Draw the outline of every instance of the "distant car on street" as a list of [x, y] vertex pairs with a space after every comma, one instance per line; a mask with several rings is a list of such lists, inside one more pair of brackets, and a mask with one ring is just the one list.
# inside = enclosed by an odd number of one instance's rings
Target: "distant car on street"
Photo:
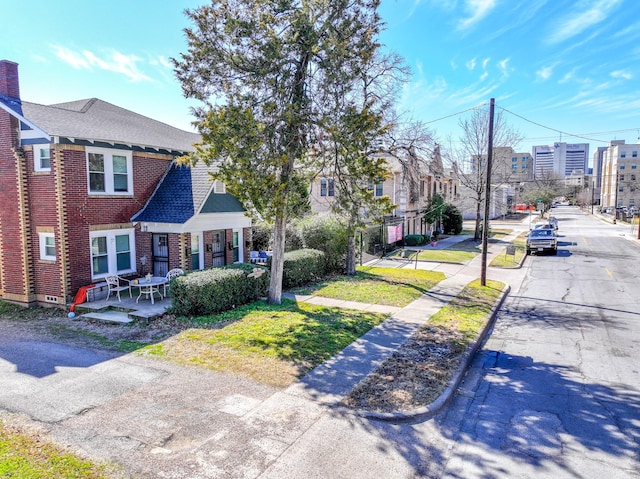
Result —
[[542, 226], [548, 226], [545, 228], [543, 227], [530, 231], [527, 237], [526, 244], [526, 255], [548, 251], [555, 255], [557, 252], [557, 235], [552, 226], [547, 224]]

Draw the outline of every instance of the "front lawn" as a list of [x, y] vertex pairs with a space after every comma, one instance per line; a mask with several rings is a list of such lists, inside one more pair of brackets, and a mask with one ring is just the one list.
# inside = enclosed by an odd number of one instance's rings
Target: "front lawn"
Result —
[[201, 325], [184, 330], [179, 334], [157, 344], [148, 346], [139, 351], [143, 354], [166, 358], [180, 363], [197, 365], [218, 371], [234, 373], [277, 387], [285, 387], [296, 381], [311, 369], [327, 360], [387, 318], [384, 314], [299, 303], [284, 299], [281, 305], [272, 305], [262, 302], [255, 302], [221, 314], [190, 319], [193, 325]]
[[299, 294], [311, 294], [330, 298], [375, 304], [403, 307], [412, 302], [445, 278], [444, 273], [404, 268], [380, 268], [368, 266], [357, 267], [357, 274], [353, 276], [341, 276], [329, 279], [307, 287], [294, 289], [292, 292]]

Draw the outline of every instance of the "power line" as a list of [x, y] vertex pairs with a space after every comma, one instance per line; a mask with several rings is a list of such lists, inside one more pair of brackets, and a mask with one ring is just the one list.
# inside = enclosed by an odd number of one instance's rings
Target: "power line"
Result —
[[571, 137], [579, 138], [591, 141], [597, 142], [608, 143], [608, 141], [604, 140], [596, 139], [580, 135], [570, 133], [554, 128], [550, 127], [526, 118], [507, 109], [500, 106], [500, 109], [517, 117], [525, 121], [540, 127]]
[[462, 114], [470, 111], [475, 110], [487, 104], [489, 102], [484, 102], [478, 105], [459, 112], [448, 115], [443, 117], [428, 121], [422, 123], [425, 124], [429, 124], [444, 120], [452, 117], [461, 115]]

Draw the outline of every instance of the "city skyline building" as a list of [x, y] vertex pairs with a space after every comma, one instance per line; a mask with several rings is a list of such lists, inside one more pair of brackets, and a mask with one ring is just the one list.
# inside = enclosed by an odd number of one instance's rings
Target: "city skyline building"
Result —
[[532, 148], [532, 155], [534, 163], [534, 173], [535, 177], [543, 178], [553, 175], [564, 177], [570, 176], [576, 172], [581, 171], [584, 173], [588, 173], [589, 155], [589, 143], [577, 143], [569, 144], [562, 142], [557, 142], [552, 145], [537, 145]]

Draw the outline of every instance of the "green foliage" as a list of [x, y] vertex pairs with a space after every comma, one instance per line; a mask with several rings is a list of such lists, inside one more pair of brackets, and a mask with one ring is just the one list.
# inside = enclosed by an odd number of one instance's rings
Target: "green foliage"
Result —
[[265, 222], [255, 222], [252, 226], [252, 246], [253, 250], [260, 251], [268, 251], [272, 249], [271, 242], [272, 231], [273, 227]]
[[[179, 316], [186, 316], [212, 314], [228, 310], [257, 299], [265, 294], [268, 286], [268, 276], [266, 268], [251, 264], [242, 263], [230, 265], [222, 268], [212, 268], [194, 272], [175, 278], [171, 285], [172, 304], [169, 312]], [[253, 274], [255, 270], [264, 272], [258, 277]]]
[[325, 265], [326, 273], [332, 273], [343, 272], [345, 268], [345, 257], [347, 248], [346, 231], [339, 221], [333, 218], [325, 217], [313, 216], [300, 221], [297, 228], [302, 238], [305, 248], [316, 249], [324, 252], [325, 256]]
[[424, 218], [426, 223], [430, 224], [434, 224], [443, 219], [446, 205], [442, 196], [437, 193], [430, 198], [428, 203], [424, 210]]
[[315, 281], [317, 281], [324, 277], [325, 273], [325, 255], [322, 251], [313, 249], [303, 249], [285, 253], [284, 257], [283, 278], [283, 288], [288, 289]]
[[[343, 111], [355, 117], [348, 125], [356, 130], [373, 124], [380, 128], [376, 113], [370, 116], [362, 102], [364, 84], [373, 93], [375, 84], [386, 86], [386, 78], [392, 69], [367, 78], [370, 65], [380, 47], [377, 37], [383, 25], [377, 11], [380, 0], [326, 1], [219, 0], [185, 12], [193, 24], [185, 30], [188, 51], [172, 61], [185, 96], [204, 102], [196, 112], [201, 139], [193, 158], [218, 165], [216, 176], [226, 184], [227, 190], [241, 201], [247, 210], [259, 212], [259, 216], [276, 225], [273, 278], [278, 278], [286, 235], [282, 230], [287, 219], [304, 213], [308, 202], [306, 185], [325, 159], [315, 154], [314, 149], [325, 138], [334, 138], [333, 131], [342, 130], [346, 120], [335, 113]], [[331, 149], [336, 150], [360, 148], [361, 142], [352, 147], [347, 141], [358, 135], [357, 130], [355, 135], [339, 136]], [[273, 283], [268, 298], [278, 303], [280, 286]], [[368, 132], [363, 135], [370, 139], [376, 137]]]
[[426, 243], [428, 238], [424, 235], [418, 234], [412, 234], [410, 235], [406, 235], [403, 240], [406, 246], [413, 246], [422, 245]]
[[452, 204], [446, 204], [443, 215], [443, 230], [445, 234], [452, 234], [457, 235], [461, 233], [463, 228], [463, 219], [462, 214], [457, 207]]
[[304, 248], [304, 241], [298, 229], [294, 223], [288, 223], [286, 228], [285, 249], [286, 252], [298, 250]]

